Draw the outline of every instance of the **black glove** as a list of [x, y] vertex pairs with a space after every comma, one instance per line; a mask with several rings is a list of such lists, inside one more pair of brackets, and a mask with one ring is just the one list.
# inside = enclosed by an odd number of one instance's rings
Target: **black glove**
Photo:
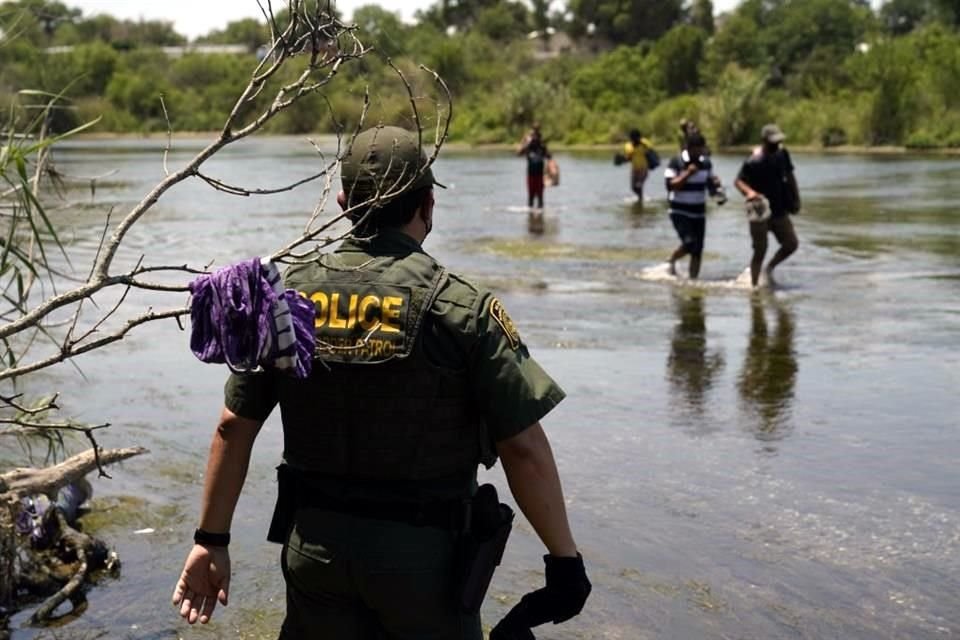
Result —
[[591, 591], [592, 586], [586, 574], [582, 556], [578, 553], [577, 558], [567, 558], [544, 555], [546, 587], [527, 594], [520, 601], [491, 632], [490, 640], [534, 640], [530, 628], [552, 621], [555, 625], [564, 622], [580, 613]]

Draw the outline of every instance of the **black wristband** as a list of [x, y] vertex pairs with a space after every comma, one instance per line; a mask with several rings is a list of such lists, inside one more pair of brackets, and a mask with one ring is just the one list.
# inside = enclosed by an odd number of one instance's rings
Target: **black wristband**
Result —
[[212, 533], [197, 527], [194, 534], [194, 542], [200, 545], [222, 547], [227, 547], [230, 542], [230, 533]]

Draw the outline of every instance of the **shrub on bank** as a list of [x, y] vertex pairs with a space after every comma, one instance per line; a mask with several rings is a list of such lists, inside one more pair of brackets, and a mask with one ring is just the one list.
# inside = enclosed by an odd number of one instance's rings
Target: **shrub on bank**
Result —
[[[572, 43], [559, 55], [543, 50], [544, 42], [523, 37], [527, 24], [500, 9], [483, 17], [482, 27], [446, 34], [443, 25], [426, 20], [411, 26], [374, 7], [360, 12], [362, 28], [406, 74], [427, 118], [435, 118], [436, 104], [444, 102], [432, 80], [418, 68], [421, 61], [442, 75], [454, 93], [453, 139], [476, 143], [515, 143], [533, 120], [541, 121], [551, 143], [606, 144], [622, 141], [626, 130], [636, 126], [659, 144], [675, 144], [681, 118], [695, 118], [714, 146], [754, 144], [764, 122], [778, 121], [796, 146], [891, 145], [929, 148], [960, 145], [960, 34], [950, 25], [931, 18], [889, 33], [869, 22], [865, 6], [851, 12], [838, 0], [819, 0], [816, 6], [790, 0], [783, 3], [742, 3], [712, 37], [682, 20], [655, 40], [619, 44], [594, 38]], [[58, 114], [53, 126], [61, 131], [91, 117], [102, 116], [99, 131], [158, 132], [167, 128], [159, 97], [163, 94], [174, 131], [218, 130], [256, 63], [253, 55], [188, 55], [171, 59], [155, 46], [103, 40], [108, 36], [92, 36], [68, 52], [47, 55], [37, 41], [15, 40], [0, 48], [0, 92], [12, 93], [17, 86], [37, 85], [52, 92], [67, 88], [79, 112]], [[331, 132], [357, 123], [366, 86], [371, 90], [369, 120], [409, 125], [408, 97], [392, 70], [374, 53], [344, 66], [322, 98], [306, 101], [270, 124], [270, 133]], [[262, 107], [291, 76], [284, 76], [265, 89], [251, 108]]]

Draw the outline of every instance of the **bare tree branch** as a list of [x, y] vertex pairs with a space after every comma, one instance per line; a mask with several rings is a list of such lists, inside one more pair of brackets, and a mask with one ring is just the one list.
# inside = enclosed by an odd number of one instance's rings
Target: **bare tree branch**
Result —
[[22, 414], [27, 415], [34, 415], [56, 409], [60, 409], [56, 403], [60, 394], [56, 394], [44, 402], [34, 407], [28, 407], [19, 403], [19, 399], [23, 397], [23, 393], [11, 396], [7, 396], [0, 394], [0, 401], [9, 406], [15, 409]]

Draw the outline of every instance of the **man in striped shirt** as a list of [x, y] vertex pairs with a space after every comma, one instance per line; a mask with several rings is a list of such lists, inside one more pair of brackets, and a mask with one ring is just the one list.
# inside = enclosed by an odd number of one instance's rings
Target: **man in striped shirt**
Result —
[[706, 154], [706, 141], [700, 132], [693, 132], [686, 138], [684, 149], [668, 163], [665, 174], [671, 220], [681, 241], [680, 245], [669, 258], [670, 273], [676, 275], [675, 261], [689, 255], [689, 277], [694, 280], [699, 274], [704, 241], [707, 193], [722, 193], [721, 181], [713, 173], [711, 160]]

